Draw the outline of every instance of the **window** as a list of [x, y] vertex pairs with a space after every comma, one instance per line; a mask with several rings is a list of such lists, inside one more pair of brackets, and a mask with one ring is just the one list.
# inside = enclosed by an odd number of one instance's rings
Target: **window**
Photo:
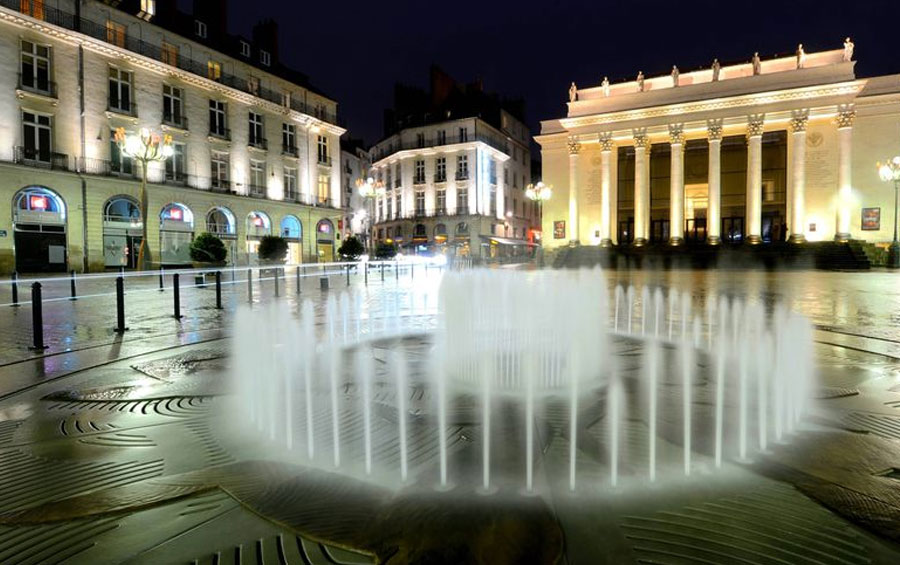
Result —
[[20, 87], [31, 90], [46, 93], [50, 93], [51, 89], [50, 80], [50, 47], [33, 43], [28, 41], [21, 41], [21, 76]]
[[256, 147], [265, 148], [263, 117], [262, 115], [251, 111], [249, 114], [249, 144]]
[[444, 130], [440, 130], [438, 131], [437, 132], [437, 145], [442, 145], [446, 144], [446, 131]]
[[266, 184], [266, 165], [265, 161], [255, 160], [250, 160], [250, 181], [249, 183], [252, 194], [262, 195], [264, 192]]
[[125, 47], [126, 37], [126, 29], [125, 25], [110, 20], [106, 20], [106, 41], [119, 47]]
[[283, 107], [288, 108], [291, 106], [291, 100], [292, 96], [290, 91], [282, 91], [281, 98], [281, 103]]
[[201, 38], [207, 38], [207, 27], [205, 23], [195, 19], [194, 26], [195, 35]]
[[457, 188], [457, 214], [467, 214], [469, 209], [468, 202], [468, 195], [467, 188]]
[[215, 61], [209, 60], [208, 63], [208, 78], [212, 80], [219, 80], [221, 76], [221, 64]]
[[283, 153], [296, 156], [297, 155], [296, 136], [296, 129], [294, 124], [283, 123], [282, 128], [282, 139]]
[[181, 88], [163, 84], [163, 122], [172, 125], [183, 126], [183, 113], [182, 109], [183, 99], [183, 92]]
[[396, 166], [395, 187], [400, 187], [402, 183], [401, 174], [401, 164], [397, 162]]
[[425, 140], [424, 133], [417, 133], [416, 135], [417, 143], [417, 147], [421, 148], [425, 146]]
[[330, 179], [328, 175], [319, 175], [317, 184], [318, 188], [317, 195], [318, 199], [318, 203], [323, 204], [327, 204], [329, 199], [330, 193]]
[[398, 192], [395, 196], [395, 218], [399, 218], [402, 214], [402, 195]]
[[240, 41], [241, 55], [245, 57], [250, 57], [251, 53], [251, 51], [250, 44], [247, 42], [242, 40]]
[[20, 7], [19, 8], [21, 13], [25, 14], [40, 20], [44, 20], [44, 0], [19, 0]]
[[182, 182], [186, 179], [185, 144], [176, 142], [172, 144], [172, 155], [165, 160], [165, 171], [166, 179], [171, 181]]
[[392, 207], [393, 199], [389, 196], [384, 200], [386, 208], [386, 216], [383, 217], [384, 220], [388, 220], [393, 218], [393, 212]]
[[330, 162], [328, 148], [328, 140], [326, 136], [319, 135], [317, 139], [317, 147], [318, 163], [321, 164], [330, 165]]
[[446, 157], [440, 157], [436, 159], [436, 165], [435, 182], [446, 182]]
[[118, 143], [114, 140], [115, 131], [110, 130], [110, 170], [121, 175], [132, 176], [135, 172], [133, 159], [124, 154], [121, 150]]
[[[389, 191], [392, 187], [392, 169], [389, 165], [384, 171], [385, 175], [385, 188]], [[381, 171], [379, 171], [379, 179], [380, 181]]]
[[446, 189], [441, 188], [436, 190], [436, 214], [441, 215], [446, 214]]
[[503, 172], [503, 181], [505, 186], [509, 186], [509, 172], [508, 168], [504, 167]]
[[163, 41], [161, 47], [161, 61], [165, 64], [176, 66], [178, 65], [178, 48], [176, 45]]
[[457, 158], [457, 169], [456, 180], [464, 180], [468, 179], [468, 162], [467, 155], [459, 155]]
[[269, 52], [264, 50], [260, 50], [260, 62], [264, 65], [269, 66], [271, 63], [271, 57]]
[[132, 73], [115, 67], [109, 67], [109, 109], [120, 112], [128, 113], [132, 113], [131, 89]]
[[284, 167], [284, 199], [289, 200], [298, 200], [297, 181], [297, 169], [290, 167]]
[[31, 160], [46, 163], [50, 163], [52, 150], [51, 145], [51, 117], [48, 115], [39, 114], [28, 112], [22, 112], [24, 152], [22, 157], [27, 160]]
[[496, 163], [497, 162], [490, 158], [488, 162], [489, 166], [489, 182], [492, 184], [497, 184], [497, 168]]
[[424, 215], [425, 213], [425, 190], [416, 190], [415, 193], [415, 212], [417, 216]]
[[384, 200], [380, 199], [378, 201], [377, 213], [376, 217], [378, 222], [379, 221], [383, 221], [385, 220], [384, 211]]
[[225, 101], [209, 100], [209, 119], [210, 135], [222, 137], [228, 137], [226, 115], [226, 105]]
[[227, 152], [211, 151], [211, 184], [213, 188], [228, 188], [228, 182], [229, 156]]
[[414, 184], [421, 184], [425, 182], [425, 164], [424, 160], [415, 160], [415, 169]]
[[468, 138], [467, 132], [467, 128], [463, 127], [459, 128], [459, 142], [467, 142]]
[[147, 20], [156, 14], [156, 0], [141, 0], [140, 5], [141, 7], [139, 17], [143, 14], [147, 16]]
[[490, 201], [490, 212], [491, 216], [497, 216], [497, 191], [496, 186], [491, 186], [489, 195]]

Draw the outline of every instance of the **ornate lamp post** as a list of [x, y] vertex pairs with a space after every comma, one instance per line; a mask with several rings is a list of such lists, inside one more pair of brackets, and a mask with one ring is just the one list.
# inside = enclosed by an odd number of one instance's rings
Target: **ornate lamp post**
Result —
[[376, 197], [384, 194], [385, 190], [383, 182], [375, 180], [372, 176], [357, 179], [355, 183], [360, 194], [365, 201], [368, 213], [363, 216], [365, 223], [365, 238], [366, 236], [365, 246], [367, 250], [372, 251], [370, 247], [370, 232], [373, 224], [374, 210], [374, 201]]
[[884, 163], [877, 163], [879, 174], [882, 181], [889, 182], [893, 181], [895, 192], [895, 200], [893, 240], [889, 248], [888, 263], [888, 267], [893, 268], [900, 268], [900, 242], [898, 242], [898, 192], [900, 192], [900, 156], [896, 156], [891, 160]]
[[148, 223], [147, 164], [151, 162], [162, 162], [173, 154], [173, 149], [171, 144], [172, 138], [169, 134], [162, 135], [152, 132], [146, 128], [142, 128], [138, 135], [132, 134], [126, 134], [124, 128], [117, 128], [114, 138], [122, 153], [135, 160], [140, 164], [141, 174], [141, 182], [139, 204], [142, 222], [142, 235], [137, 264], [139, 270], [145, 270], [150, 262], [148, 239]]
[[552, 185], [547, 185], [542, 182], [539, 182], [535, 184], [530, 184], [526, 187], [525, 194], [526, 198], [530, 199], [538, 204], [539, 213], [542, 221], [542, 208], [543, 202], [549, 200], [552, 196]]

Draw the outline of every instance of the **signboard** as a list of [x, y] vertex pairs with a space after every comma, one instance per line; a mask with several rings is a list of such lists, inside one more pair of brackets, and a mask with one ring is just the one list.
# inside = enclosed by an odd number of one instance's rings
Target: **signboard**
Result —
[[873, 207], [871, 208], [862, 208], [861, 219], [861, 229], [865, 231], [876, 231], [880, 230], [880, 207]]
[[566, 222], [561, 220], [559, 221], [554, 221], [554, 239], [565, 239], [566, 235]]

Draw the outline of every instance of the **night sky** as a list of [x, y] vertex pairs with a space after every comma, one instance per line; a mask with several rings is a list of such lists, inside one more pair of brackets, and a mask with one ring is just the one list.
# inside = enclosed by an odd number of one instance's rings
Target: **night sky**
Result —
[[463, 83], [481, 76], [487, 90], [525, 99], [528, 124], [536, 134], [540, 120], [563, 116], [570, 80], [581, 86], [597, 85], [605, 74], [613, 83], [634, 77], [640, 69], [648, 76], [668, 73], [674, 63], [683, 71], [709, 65], [715, 56], [724, 63], [748, 59], [757, 50], [763, 59], [778, 53], [793, 53], [800, 41], [808, 52], [840, 48], [846, 35], [856, 43], [857, 77], [900, 72], [900, 41], [896, 37], [900, 14], [898, 0], [856, 0], [704, 1], [671, 0], [510, 2], [478, 0], [366, 2], [346, 1], [231, 0], [229, 23], [232, 32], [250, 35], [251, 24], [262, 17], [275, 17], [280, 23], [281, 60], [310, 76], [312, 83], [339, 102], [339, 110], [354, 136], [371, 143], [381, 138], [383, 108], [390, 106], [394, 82], [427, 86], [429, 64], [436, 63]]

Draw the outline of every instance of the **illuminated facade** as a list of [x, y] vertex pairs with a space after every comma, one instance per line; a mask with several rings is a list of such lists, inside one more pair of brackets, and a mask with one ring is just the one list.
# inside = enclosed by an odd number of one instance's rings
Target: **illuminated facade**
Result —
[[859, 79], [854, 75], [853, 45], [848, 39], [842, 49], [815, 53], [798, 52], [793, 56], [760, 60], [756, 54], [748, 63], [721, 66], [716, 60], [709, 69], [645, 78], [641, 72], [634, 81], [612, 84], [607, 80], [588, 88], [570, 87], [567, 117], [543, 122], [538, 141], [542, 148], [544, 182], [554, 185], [554, 198], [544, 205], [544, 247], [554, 248], [576, 241], [586, 245], [622, 245], [745, 242], [754, 243], [857, 239], [883, 243], [891, 239], [893, 227], [893, 190], [879, 179], [875, 163], [900, 152], [900, 76]]
[[0, 58], [6, 65], [0, 90], [0, 202], [0, 272], [27, 271], [99, 270], [133, 265], [143, 222], [137, 207], [139, 166], [118, 150], [111, 133], [120, 126], [130, 133], [145, 128], [172, 135], [175, 154], [165, 162], [149, 166], [148, 242], [153, 265], [189, 264], [188, 246], [194, 234], [209, 230], [225, 240], [230, 260], [240, 264], [254, 263], [258, 239], [267, 233], [288, 238], [291, 261], [332, 260], [340, 208], [339, 137], [345, 130], [337, 125], [335, 102], [313, 90], [304, 76], [279, 64], [276, 25], [271, 21], [258, 24], [250, 41], [226, 33], [224, 0], [195, 0], [194, 16], [178, 12], [175, 0], [150, 2], [40, 1], [0, 0]]

